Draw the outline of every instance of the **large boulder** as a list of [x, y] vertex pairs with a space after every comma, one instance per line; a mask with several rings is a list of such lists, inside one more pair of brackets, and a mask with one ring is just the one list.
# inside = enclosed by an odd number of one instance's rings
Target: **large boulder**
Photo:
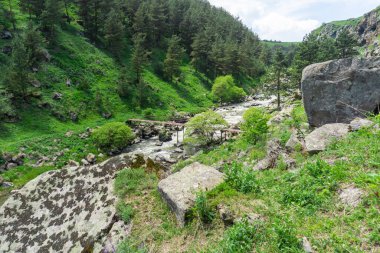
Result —
[[192, 207], [193, 207], [197, 191], [202, 191], [211, 190], [220, 184], [224, 181], [224, 174], [212, 167], [206, 166], [198, 163], [194, 163], [186, 167], [179, 172], [174, 174], [159, 182], [158, 189], [164, 199], [175, 214], [180, 226], [184, 226], [186, 221], [186, 216]]
[[349, 125], [340, 123], [335, 123], [337, 124], [327, 124], [315, 130], [307, 136], [306, 135], [305, 141], [306, 151], [311, 154], [314, 154], [319, 152], [324, 151], [331, 142], [336, 139], [340, 139], [348, 135], [349, 131]]
[[380, 57], [366, 59], [350, 58], [331, 61], [311, 65], [303, 70], [302, 85], [303, 98], [310, 125], [317, 127], [331, 123], [349, 123], [357, 117], [365, 117], [367, 113], [379, 113], [380, 97], [380, 87], [379, 83], [380, 77]]
[[31, 181], [18, 191], [14, 191], [7, 201], [0, 207], [0, 252], [99, 252], [110, 233], [114, 230], [113, 226], [117, 220], [115, 203], [117, 199], [113, 192], [113, 182], [117, 171], [130, 166], [132, 160], [127, 154], [113, 158], [101, 164], [88, 167], [71, 167], [45, 173]]

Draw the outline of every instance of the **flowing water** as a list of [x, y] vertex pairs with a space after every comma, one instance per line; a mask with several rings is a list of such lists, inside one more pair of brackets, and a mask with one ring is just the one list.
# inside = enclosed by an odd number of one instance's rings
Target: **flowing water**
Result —
[[[177, 147], [177, 133], [178, 135], [179, 144], [183, 143], [184, 136], [183, 131], [174, 132], [172, 141], [162, 143], [162, 146], [157, 146], [158, 140], [158, 136], [154, 137], [150, 139], [144, 140], [129, 147], [127, 151], [132, 154], [141, 154], [145, 156], [149, 157], [155, 160], [160, 160], [172, 162], [174, 163], [173, 157], [178, 157], [182, 152]], [[218, 113], [227, 121], [231, 128], [236, 127], [243, 120], [243, 116], [244, 112], [250, 108], [255, 107], [262, 107], [267, 108], [272, 107], [277, 98], [274, 96], [267, 98], [261, 96], [255, 99], [251, 98], [244, 102], [236, 104], [225, 106], [219, 107], [214, 111]]]

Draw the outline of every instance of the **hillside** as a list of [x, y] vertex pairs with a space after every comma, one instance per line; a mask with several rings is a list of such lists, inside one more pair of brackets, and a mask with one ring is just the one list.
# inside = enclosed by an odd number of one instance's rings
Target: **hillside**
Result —
[[[12, 104], [12, 112], [0, 115], [1, 120], [0, 145], [3, 149], [32, 138], [61, 133], [70, 129], [83, 129], [110, 121], [123, 121], [132, 117], [167, 119], [177, 113], [188, 113], [193, 114], [205, 110], [213, 105], [210, 90], [215, 77], [224, 74], [233, 74], [241, 86], [248, 89], [255, 84], [254, 80], [262, 71], [261, 63], [253, 61], [252, 55], [261, 53], [257, 36], [224, 10], [213, 7], [207, 2], [195, 0], [184, 2], [179, 0], [168, 3], [164, 1], [140, 1], [106, 4], [106, 8], [96, 10], [90, 1], [86, 7], [86, 1], [75, 3], [68, 2], [68, 8], [57, 9], [58, 13], [65, 14], [65, 19], [56, 20], [54, 41], [48, 37], [48, 33], [42, 28], [43, 18], [35, 9], [31, 9], [34, 28], [44, 37], [40, 47], [47, 51], [48, 59], [37, 64], [41, 66], [26, 69], [27, 80], [20, 83], [27, 91], [20, 100], [19, 94], [12, 93], [9, 88], [1, 87], [8, 85], [9, 68], [12, 64], [12, 53], [16, 36], [22, 36], [29, 22], [28, 11], [19, 9], [24, 0], [3, 2], [0, 14], [0, 28], [2, 36], [0, 40], [0, 71], [5, 74], [0, 76], [0, 90], [7, 91], [4, 97], [12, 97], [6, 104]], [[186, 50], [179, 60], [179, 68], [174, 79], [168, 78], [164, 70], [164, 63], [168, 48], [168, 41], [173, 36], [178, 36], [180, 45]], [[147, 34], [142, 46], [149, 56], [146, 63], [141, 62], [142, 78], [136, 82], [132, 56], [135, 48], [134, 37], [140, 34]], [[123, 42], [110, 45], [108, 30], [117, 31], [118, 27], [107, 26], [106, 14], [113, 11], [115, 7], [120, 7], [124, 15], [119, 14], [122, 32], [116, 40]], [[104, 27], [99, 26], [96, 32], [90, 23], [82, 22], [87, 18], [100, 22], [105, 22]], [[251, 57], [243, 59], [235, 57], [239, 50], [246, 50], [240, 57]], [[139, 28], [141, 18], [146, 23]], [[83, 12], [88, 9], [88, 18]], [[167, 18], [162, 13], [171, 13]], [[17, 28], [13, 32], [13, 22]], [[236, 36], [241, 39], [231, 41]], [[219, 58], [215, 57], [210, 53], [217, 54]], [[235, 59], [241, 63], [234, 64]], [[96, 15], [102, 18], [95, 20]], [[202, 27], [199, 22], [207, 25]]]
[[348, 29], [350, 33], [354, 35], [363, 49], [362, 51], [363, 55], [368, 56], [376, 56], [380, 55], [380, 50], [379, 46], [380, 38], [380, 7], [360, 17], [346, 20], [336, 21], [324, 24], [313, 32], [314, 33], [320, 36], [327, 36], [335, 39], [340, 33], [344, 29]]

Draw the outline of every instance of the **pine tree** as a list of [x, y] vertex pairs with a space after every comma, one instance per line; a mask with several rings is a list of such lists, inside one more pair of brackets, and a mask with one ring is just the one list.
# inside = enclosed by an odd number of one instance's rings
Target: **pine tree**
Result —
[[6, 91], [13, 95], [14, 98], [19, 99], [19, 98], [23, 99], [27, 96], [28, 92], [29, 84], [29, 72], [28, 74], [29, 65], [28, 58], [25, 56], [28, 56], [28, 51], [24, 44], [24, 41], [22, 37], [17, 37], [13, 43], [13, 51], [12, 55], [11, 64], [8, 69], [5, 75], [5, 79], [3, 81], [3, 86], [5, 87]]
[[108, 17], [105, 22], [104, 29], [105, 39], [108, 47], [111, 52], [119, 59], [123, 50], [124, 39], [125, 33], [125, 26], [124, 26], [122, 18], [123, 18], [122, 14], [119, 10], [113, 9], [111, 9], [110, 14], [109, 12]]
[[44, 9], [45, 0], [20, 0], [19, 3], [21, 10], [29, 14], [29, 18], [31, 19], [33, 15], [38, 18], [41, 16]]
[[24, 57], [27, 61], [29, 71], [33, 68], [38, 68], [41, 62], [44, 58], [44, 50], [42, 46], [43, 42], [43, 37], [42, 37], [40, 32], [35, 28], [32, 22], [29, 22], [27, 28], [24, 32], [22, 39], [23, 44], [26, 50], [26, 55], [25, 53]]
[[166, 58], [164, 61], [164, 70], [165, 74], [169, 79], [171, 82], [173, 79], [173, 77], [178, 77], [180, 74], [180, 66], [182, 62], [183, 54], [185, 53], [185, 49], [180, 45], [181, 39], [177, 36], [173, 35], [169, 42], [169, 46], [166, 54]]
[[339, 57], [341, 58], [345, 58], [354, 56], [354, 55], [358, 54], [358, 51], [354, 48], [358, 46], [359, 46], [357, 41], [354, 37], [348, 30], [349, 29], [343, 29], [343, 30], [339, 35], [336, 41], [336, 46], [339, 53]]
[[281, 50], [277, 50], [274, 59], [274, 63], [275, 75], [277, 83], [276, 89], [277, 91], [277, 100], [278, 110], [282, 109], [281, 108], [281, 76], [286, 66], [285, 63], [285, 56]]
[[0, 86], [0, 125], [1, 123], [1, 119], [5, 117], [6, 116], [13, 116], [14, 114], [14, 110], [11, 101], [11, 96], [6, 91], [3, 87]]
[[41, 27], [45, 34], [45, 36], [51, 45], [53, 45], [56, 43], [57, 31], [57, 26], [61, 24], [62, 23], [63, 7], [63, 2], [60, 0], [45, 0], [45, 9], [42, 14], [41, 17]]

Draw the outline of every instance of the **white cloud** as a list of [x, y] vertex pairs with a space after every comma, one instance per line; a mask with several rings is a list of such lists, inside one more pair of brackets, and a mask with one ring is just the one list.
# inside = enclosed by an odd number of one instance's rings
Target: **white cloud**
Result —
[[222, 7], [229, 11], [232, 15], [240, 17], [242, 21], [263, 39], [269, 39], [287, 41], [301, 41], [305, 34], [310, 32], [324, 22], [343, 19], [360, 16], [380, 4], [377, 0], [285, 0], [209, 0], [211, 4]]

